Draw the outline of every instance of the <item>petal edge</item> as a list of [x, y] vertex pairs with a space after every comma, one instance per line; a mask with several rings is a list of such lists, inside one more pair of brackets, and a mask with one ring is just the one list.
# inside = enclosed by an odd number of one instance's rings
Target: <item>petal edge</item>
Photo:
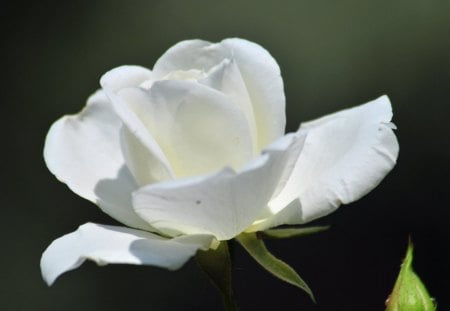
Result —
[[48, 285], [52, 285], [58, 276], [65, 272], [78, 268], [87, 259], [94, 261], [99, 265], [103, 265], [111, 263], [142, 265], [150, 265], [167, 268], [171, 270], [178, 269], [201, 248], [208, 248], [212, 240], [211, 236], [202, 235], [192, 236], [187, 239], [183, 237], [168, 240], [152, 233], [125, 227], [102, 225], [90, 223], [86, 223], [73, 232], [65, 235], [52, 242], [42, 255], [40, 264], [42, 275]]

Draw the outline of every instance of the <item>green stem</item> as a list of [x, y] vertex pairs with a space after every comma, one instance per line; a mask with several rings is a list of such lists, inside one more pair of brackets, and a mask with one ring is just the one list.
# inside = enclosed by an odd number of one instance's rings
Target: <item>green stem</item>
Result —
[[234, 298], [233, 289], [232, 291], [231, 260], [227, 241], [222, 241], [216, 250], [199, 251], [196, 256], [197, 263], [204, 272], [219, 291], [221, 295], [225, 311], [237, 311], [238, 307]]

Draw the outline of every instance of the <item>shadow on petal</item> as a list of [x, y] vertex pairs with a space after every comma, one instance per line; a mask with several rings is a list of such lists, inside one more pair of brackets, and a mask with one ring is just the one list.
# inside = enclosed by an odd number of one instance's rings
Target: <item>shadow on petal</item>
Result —
[[152, 227], [138, 216], [134, 211], [132, 207], [131, 196], [132, 192], [136, 190], [139, 187], [132, 174], [126, 165], [123, 165], [118, 172], [116, 177], [113, 179], [102, 179], [95, 186], [94, 191], [98, 199], [96, 203], [104, 212], [120, 222], [128, 226], [145, 230], [155, 231]]
[[198, 249], [204, 246], [200, 243], [184, 243], [175, 239], [142, 239], [134, 241], [130, 246], [129, 252], [144, 264], [165, 268], [172, 270], [178, 269], [186, 263], [191, 257], [195, 255]]

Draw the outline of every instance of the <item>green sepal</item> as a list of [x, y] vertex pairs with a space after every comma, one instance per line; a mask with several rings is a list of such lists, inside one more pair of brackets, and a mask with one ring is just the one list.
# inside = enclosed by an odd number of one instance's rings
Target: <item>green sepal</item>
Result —
[[401, 266], [400, 272], [397, 279], [393, 290], [386, 303], [387, 308], [386, 311], [436, 311], [436, 306], [434, 301], [430, 296], [424, 284], [413, 270], [412, 268], [413, 252], [413, 246], [411, 242], [409, 243], [406, 256]]
[[314, 227], [292, 228], [286, 228], [270, 229], [263, 231], [259, 232], [262, 238], [269, 239], [279, 239], [292, 238], [310, 235], [328, 230], [331, 226], [316, 226]]
[[295, 270], [287, 264], [274, 256], [268, 251], [262, 239], [259, 238], [256, 233], [243, 233], [236, 237], [238, 241], [244, 248], [262, 267], [275, 276], [280, 279], [305, 291], [315, 303], [315, 299], [311, 290], [301, 277], [297, 274]]
[[207, 251], [198, 251], [196, 255], [196, 261], [200, 267], [219, 291], [221, 295], [225, 310], [228, 311], [236, 311], [238, 308], [234, 296], [232, 286], [232, 274], [230, 254], [227, 241], [222, 241], [216, 249], [211, 249]]

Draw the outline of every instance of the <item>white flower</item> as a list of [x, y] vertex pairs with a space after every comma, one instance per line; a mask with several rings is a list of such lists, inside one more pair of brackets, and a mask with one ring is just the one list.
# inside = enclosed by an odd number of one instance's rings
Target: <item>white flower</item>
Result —
[[285, 135], [285, 99], [279, 67], [269, 53], [259, 45], [242, 39], [227, 39], [216, 44], [198, 40], [183, 41], [170, 48], [156, 63], [152, 71], [139, 66], [123, 66], [107, 72], [101, 79], [101, 89], [91, 96], [84, 110], [76, 115], [63, 117], [52, 125], [46, 140], [44, 154], [46, 163], [51, 172], [77, 194], [95, 203], [105, 212], [128, 227], [98, 225], [90, 223], [80, 226], [78, 230], [54, 241], [43, 254], [41, 261], [42, 275], [50, 285], [63, 272], [76, 268], [87, 258], [100, 264], [115, 263], [145, 264], [177, 269], [199, 250], [214, 247], [218, 241], [231, 239], [243, 232], [259, 231], [282, 224], [301, 224], [331, 213], [341, 204], [357, 200], [376, 186], [395, 164], [398, 152], [398, 144], [393, 130], [391, 104], [386, 96], [361, 106], [336, 113], [302, 125], [297, 132]]

